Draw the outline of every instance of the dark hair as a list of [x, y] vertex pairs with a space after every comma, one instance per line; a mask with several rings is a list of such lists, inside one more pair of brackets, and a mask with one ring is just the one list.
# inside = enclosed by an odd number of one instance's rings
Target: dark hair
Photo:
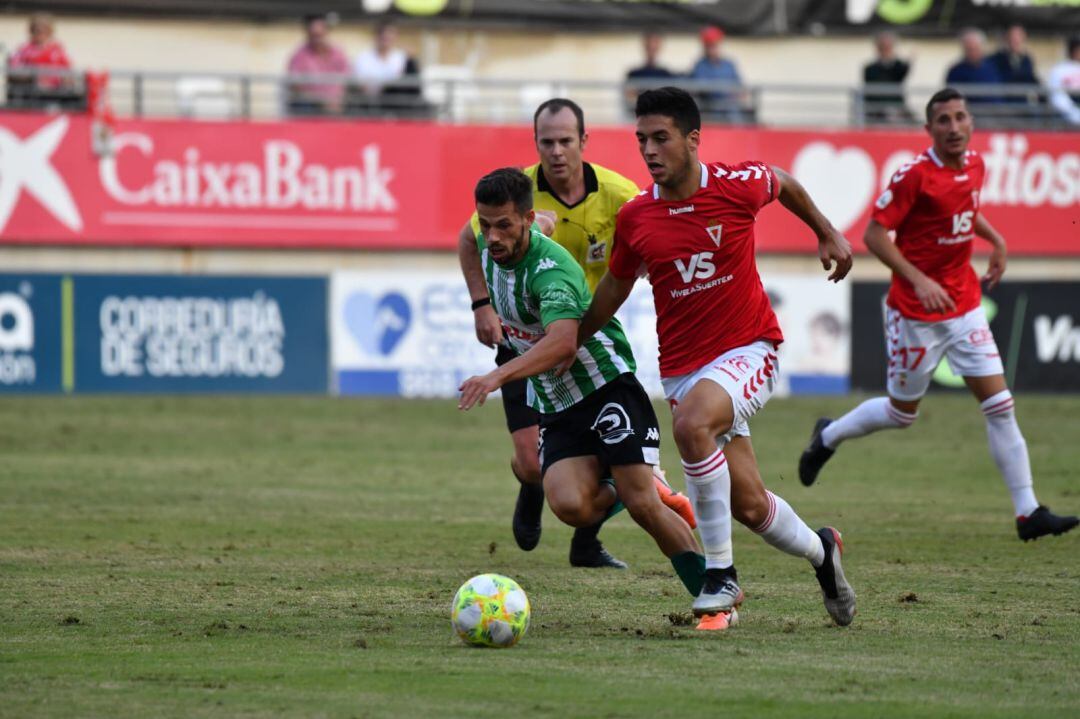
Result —
[[1068, 57], [1071, 58], [1076, 52], [1079, 47], [1080, 49], [1080, 35], [1073, 35], [1067, 39], [1067, 45]]
[[552, 98], [540, 104], [534, 114], [534, 137], [537, 133], [538, 119], [542, 112], [548, 111], [553, 114], [558, 112], [565, 108], [569, 108], [575, 116], [578, 125], [579, 137], [583, 137], [585, 133], [585, 128], [584, 113], [581, 107], [572, 100], [564, 98]]
[[932, 121], [932, 113], [934, 105], [954, 100], [961, 100], [966, 102], [965, 96], [954, 88], [947, 87], [936, 92], [929, 100], [925, 108], [926, 121], [929, 125]]
[[397, 24], [393, 18], [383, 18], [378, 21], [374, 28], [375, 35], [380, 35], [385, 31], [392, 28], [396, 28]]
[[684, 135], [701, 128], [701, 118], [699, 109], [692, 96], [683, 89], [671, 86], [667, 86], [656, 89], [646, 90], [638, 96], [635, 108], [635, 115], [639, 117], [650, 115], [660, 115], [672, 118], [675, 125]]
[[311, 24], [317, 21], [322, 21], [327, 22], [329, 17], [324, 13], [310, 13], [304, 15], [302, 19], [302, 24], [305, 29], [309, 28]]
[[476, 203], [492, 206], [500, 206], [508, 202], [513, 202], [518, 213], [524, 214], [533, 208], [533, 188], [532, 181], [517, 167], [506, 167], [492, 171], [479, 180], [474, 191], [474, 198]]

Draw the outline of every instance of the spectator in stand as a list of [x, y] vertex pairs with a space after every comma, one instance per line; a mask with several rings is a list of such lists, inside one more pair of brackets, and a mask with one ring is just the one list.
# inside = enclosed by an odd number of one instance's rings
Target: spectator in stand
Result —
[[643, 46], [645, 58], [644, 64], [628, 71], [626, 78], [626, 88], [625, 95], [628, 107], [632, 114], [633, 109], [637, 96], [642, 89], [648, 89], [649, 83], [677, 77], [674, 73], [657, 62], [662, 42], [661, 34], [650, 30], [643, 35]]
[[662, 41], [661, 34], [650, 30], [643, 37], [643, 46], [645, 58], [644, 64], [629, 71], [626, 76], [628, 81], [647, 79], [662, 79], [676, 77], [673, 72], [658, 63], [658, 59]]
[[391, 21], [385, 19], [376, 26], [374, 47], [360, 53], [354, 62], [354, 74], [367, 98], [374, 98], [376, 106], [386, 111], [407, 111], [419, 102], [420, 88], [418, 83], [419, 71], [418, 62], [403, 49], [397, 46], [398, 38], [397, 26]]
[[73, 100], [81, 101], [81, 96], [75, 91], [72, 78], [63, 74], [49, 74], [47, 70], [66, 71], [71, 70], [71, 63], [63, 47], [54, 37], [54, 22], [49, 14], [37, 13], [31, 16], [29, 24], [29, 40], [18, 48], [8, 59], [8, 100], [10, 104], [25, 107], [38, 107], [55, 103], [66, 105]]
[[693, 80], [712, 82], [728, 86], [723, 90], [711, 91], [698, 91], [698, 99], [703, 119], [718, 121], [740, 122], [747, 119], [744, 112], [744, 92], [741, 87], [742, 83], [737, 67], [733, 61], [721, 56], [721, 46], [726, 34], [720, 27], [710, 26], [701, 31], [701, 39], [703, 47], [703, 57], [694, 65], [688, 77]]
[[1023, 26], [1017, 24], [1009, 27], [1004, 35], [1004, 47], [989, 57], [989, 61], [995, 67], [1001, 82], [1009, 84], [1016, 84], [1039, 85], [1039, 81], [1035, 73], [1033, 60], [1026, 47], [1027, 34]]
[[308, 115], [337, 114], [342, 108], [349, 67], [347, 55], [329, 41], [330, 21], [326, 15], [314, 14], [305, 17], [303, 21], [306, 35], [305, 43], [295, 51], [288, 63], [288, 74], [293, 75], [339, 75], [342, 79], [339, 83], [331, 80], [293, 82], [289, 88], [289, 109], [293, 114]]
[[1047, 84], [1050, 95], [1050, 101], [1053, 106], [1071, 126], [1080, 126], [1080, 35], [1074, 35], [1067, 40], [1067, 58], [1054, 66], [1049, 73]]
[[[979, 29], [969, 28], [962, 31], [959, 37], [961, 43], [963, 58], [949, 69], [945, 83], [950, 86], [979, 85], [992, 85], [1001, 83], [1001, 78], [996, 67], [986, 56], [986, 35]], [[966, 94], [968, 107], [975, 111], [977, 106], [1000, 101], [1000, 95], [983, 92], [973, 92], [960, 88]]]
[[989, 61], [994, 67], [1001, 81], [1006, 84], [1015, 86], [1024, 85], [1031, 86], [1026, 94], [1008, 94], [1004, 96], [1006, 102], [1038, 104], [1039, 81], [1035, 73], [1033, 60], [1026, 47], [1027, 34], [1024, 28], [1017, 24], [1009, 27], [1004, 35], [1004, 47], [989, 57]]
[[866, 116], [869, 121], [889, 123], [910, 122], [912, 117], [906, 106], [902, 85], [910, 71], [910, 63], [896, 57], [896, 34], [885, 30], [875, 36], [876, 60], [866, 65], [863, 70]]

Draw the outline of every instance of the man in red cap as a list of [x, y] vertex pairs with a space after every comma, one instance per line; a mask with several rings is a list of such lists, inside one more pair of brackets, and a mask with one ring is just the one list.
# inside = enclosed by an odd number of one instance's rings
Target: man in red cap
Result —
[[698, 99], [702, 114], [707, 119], [718, 121], [738, 122], [746, 120], [742, 105], [741, 78], [734, 62], [721, 56], [720, 48], [725, 36], [724, 30], [716, 26], [709, 26], [702, 30], [701, 35], [704, 56], [694, 65], [689, 75], [690, 79], [717, 84], [718, 89], [700, 93]]

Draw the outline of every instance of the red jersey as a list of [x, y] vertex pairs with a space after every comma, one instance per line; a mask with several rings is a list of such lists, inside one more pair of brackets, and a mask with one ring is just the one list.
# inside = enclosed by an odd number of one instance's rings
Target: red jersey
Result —
[[896, 246], [904, 257], [922, 272], [942, 286], [957, 306], [952, 313], [929, 313], [917, 297], [911, 283], [894, 273], [886, 302], [905, 317], [922, 321], [938, 321], [962, 315], [979, 306], [981, 298], [979, 280], [970, 262], [973, 250], [974, 222], [979, 209], [979, 194], [984, 180], [985, 166], [981, 157], [973, 151], [967, 151], [963, 169], [955, 170], [944, 165], [931, 148], [897, 171], [888, 187], [876, 202], [872, 218], [884, 227], [896, 231]]
[[779, 195], [779, 180], [769, 166], [760, 162], [747, 162], [732, 166], [721, 163], [701, 164], [700, 189], [690, 198], [678, 201], [662, 200], [655, 184], [625, 204], [618, 212], [609, 272], [620, 279], [633, 279], [644, 264], [652, 285], [657, 318], [661, 377], [671, 377], [693, 372], [725, 352], [761, 340], [782, 343], [783, 337], [760, 278], [755, 261], [754, 223], [759, 210]]
[[[70, 62], [62, 46], [57, 41], [50, 41], [43, 45], [38, 45], [31, 41], [23, 44], [9, 58], [9, 67], [34, 67], [63, 69], [70, 68]], [[37, 86], [43, 88], [56, 88], [62, 86], [64, 78], [57, 76], [44, 75], [37, 78]]]

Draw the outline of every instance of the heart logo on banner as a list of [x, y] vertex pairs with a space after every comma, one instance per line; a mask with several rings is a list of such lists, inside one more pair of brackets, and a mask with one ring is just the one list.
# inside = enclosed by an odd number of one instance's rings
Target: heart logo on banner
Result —
[[406, 298], [399, 293], [391, 292], [378, 299], [364, 292], [350, 294], [344, 305], [344, 320], [347, 328], [363, 350], [369, 354], [387, 356], [391, 354], [406, 334], [411, 322], [411, 310]]
[[877, 187], [875, 163], [863, 149], [856, 147], [836, 148], [829, 143], [819, 141], [807, 144], [799, 152], [794, 161], [792, 171], [797, 180], [804, 185], [815, 202], [828, 219], [842, 232], [846, 232], [863, 213]]

